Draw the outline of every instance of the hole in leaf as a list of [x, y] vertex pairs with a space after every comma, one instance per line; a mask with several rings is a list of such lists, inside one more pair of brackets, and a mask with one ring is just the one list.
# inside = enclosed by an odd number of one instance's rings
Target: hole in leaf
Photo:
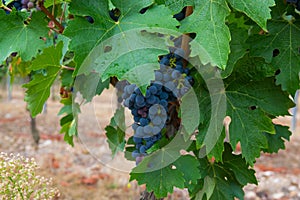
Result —
[[17, 52], [15, 52], [11, 53], [12, 58], [13, 57], [16, 57], [17, 56]]
[[92, 24], [94, 23], [94, 19], [90, 16], [87, 16], [85, 17], [88, 22]]
[[112, 47], [110, 46], [105, 46], [104, 49], [104, 53], [110, 52], [112, 49]]
[[186, 8], [185, 6], [181, 11], [173, 16], [173, 18], [174, 18], [179, 21], [183, 20], [185, 18]]
[[144, 14], [148, 9], [150, 7], [147, 7], [143, 8], [139, 11], [141, 13], [139, 14]]
[[189, 36], [193, 39], [195, 39], [196, 35], [196, 33], [189, 33]]
[[173, 169], [176, 169], [176, 167], [177, 166], [173, 165], [172, 164], [171, 169], [175, 170]]
[[255, 110], [259, 107], [255, 106], [250, 106], [249, 109], [251, 110]]
[[224, 179], [227, 181], [228, 179], [225, 175]]
[[114, 20], [116, 22], [117, 22], [121, 14], [121, 11], [117, 8], [115, 8], [109, 11], [109, 15], [113, 21]]
[[274, 49], [273, 52], [273, 57], [275, 57], [279, 55], [280, 53], [279, 49]]
[[277, 71], [276, 69], [275, 76], [276, 76], [280, 74], [281, 72], [281, 70], [279, 68]]

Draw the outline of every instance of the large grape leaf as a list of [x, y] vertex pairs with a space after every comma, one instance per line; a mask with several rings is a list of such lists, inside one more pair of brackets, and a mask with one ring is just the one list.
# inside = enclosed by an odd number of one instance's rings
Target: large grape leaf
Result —
[[227, 0], [233, 8], [234, 8], [239, 11], [243, 12], [254, 21], [261, 27], [266, 31], [267, 29], [267, 25], [266, 27], [267, 21], [267, 20], [271, 18], [271, 14], [270, 13], [271, 9], [268, 7], [274, 6], [275, 4], [274, 0]]
[[[150, 0], [139, 1], [141, 0], [125, 1], [111, 1], [121, 12], [118, 22], [113, 21], [109, 16], [108, 1], [101, 1], [91, 0], [85, 1], [84, 6], [80, 0], [73, 0], [70, 4], [70, 13], [74, 14], [75, 18], [69, 24], [65, 31], [66, 35], [71, 38], [70, 49], [75, 52], [75, 60], [77, 64], [77, 69], [81, 66], [80, 73], [89, 73], [95, 70], [99, 72], [100, 76], [104, 76], [104, 80], [109, 76], [115, 76], [119, 78], [126, 74], [129, 70], [141, 65], [149, 63], [156, 63], [156, 68], [158, 68], [157, 59], [158, 55], [167, 53], [167, 47], [161, 37], [145, 35], [141, 30], [146, 29], [153, 29], [154, 33], [156, 28], [161, 28], [165, 30], [176, 31], [178, 23], [172, 16], [171, 10], [164, 6], [151, 6], [143, 15], [138, 12], [143, 8], [151, 5], [154, 2]], [[83, 16], [91, 16], [94, 21], [91, 25]], [[105, 70], [109, 70], [106, 74], [105, 75]], [[144, 80], [146, 84], [149, 80]], [[130, 35], [136, 34], [134, 37]], [[98, 59], [97, 63], [94, 62]], [[150, 51], [151, 55], [148, 54]]]
[[[42, 111], [44, 103], [48, 98], [50, 94], [50, 89], [54, 81], [58, 75], [61, 69], [60, 65], [60, 61], [62, 56], [62, 50], [63, 44], [61, 41], [55, 48], [54, 46], [44, 49], [43, 53], [37, 56], [33, 62], [29, 69], [30, 71], [34, 71], [33, 79], [28, 83], [23, 85], [24, 88], [26, 88], [25, 100], [28, 104], [28, 108], [33, 116], [34, 117]], [[43, 73], [37, 73], [38, 70], [43, 70]]]
[[[157, 198], [166, 197], [168, 193], [173, 193], [173, 187], [184, 188], [185, 184], [187, 185], [195, 184], [200, 177], [199, 164], [196, 159], [189, 155], [185, 155], [187, 156], [182, 156], [177, 160], [173, 163], [169, 165], [161, 167], [161, 168], [153, 171], [142, 173], [137, 173], [134, 167], [133, 171], [129, 174], [131, 175], [130, 181], [136, 179], [139, 184], [146, 184], [148, 191], [154, 191], [154, 193]], [[188, 166], [187, 163], [191, 163]]]
[[[229, 128], [230, 138], [230, 143], [234, 148], [239, 140], [242, 148], [242, 153], [248, 163], [253, 164], [255, 158], [259, 157], [261, 148], [267, 148], [267, 140], [263, 133], [264, 132], [274, 134], [275, 132], [271, 117], [282, 115], [288, 115], [287, 110], [294, 105], [293, 104], [287, 93], [283, 92], [280, 87], [275, 85], [273, 77], [260, 77], [261, 74], [266, 74], [267, 68], [253, 66], [251, 67], [257, 71], [250, 70], [251, 65], [244, 65], [246, 60], [243, 60], [236, 65], [235, 72], [225, 80], [227, 103], [227, 115], [231, 117], [230, 130]], [[253, 58], [249, 57], [246, 59], [250, 60]], [[244, 73], [245, 70], [250, 73]], [[248, 66], [248, 68], [244, 68], [244, 66]]]
[[1, 8], [0, 13], [1, 28], [0, 47], [0, 61], [4, 61], [12, 52], [17, 52], [23, 61], [27, 61], [35, 57], [39, 50], [41, 50], [46, 47], [45, 42], [40, 38], [46, 37], [49, 29], [47, 27], [47, 22], [44, 18], [43, 13], [39, 12], [33, 12], [32, 14], [31, 21], [25, 19], [27, 18], [26, 14], [18, 12], [12, 12], [8, 15]]
[[199, 55], [200, 59], [203, 64], [211, 63], [211, 65], [216, 66], [222, 69], [225, 69], [228, 57], [230, 50], [229, 44], [230, 40], [230, 35], [229, 28], [226, 26], [225, 21], [226, 16], [230, 14], [230, 10], [225, 0], [209, 1], [199, 0], [195, 2], [194, 12], [188, 17], [183, 20], [180, 29], [182, 32], [189, 33], [196, 33], [196, 37], [191, 43], [191, 56]]
[[[296, 20], [286, 20], [292, 17], [282, 16], [276, 16], [282, 13], [277, 10], [282, 8], [278, 6], [274, 8], [273, 15], [273, 19], [268, 21], [268, 34], [261, 35], [257, 34], [252, 36], [249, 40], [251, 53], [254, 56], [259, 56], [263, 57], [266, 61], [272, 64], [276, 69], [280, 69], [280, 73], [276, 77], [276, 82], [278, 85], [280, 84], [283, 90], [288, 92], [293, 95], [295, 94], [296, 90], [300, 88], [300, 81], [299, 77], [300, 67], [300, 56], [299, 52], [300, 42], [299, 38], [300, 30], [300, 21], [298, 17]], [[294, 15], [298, 15], [295, 12]]]

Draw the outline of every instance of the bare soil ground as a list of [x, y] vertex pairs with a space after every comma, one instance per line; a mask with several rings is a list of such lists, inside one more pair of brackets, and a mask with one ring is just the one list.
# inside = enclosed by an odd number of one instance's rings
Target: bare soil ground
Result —
[[[35, 158], [41, 167], [39, 173], [47, 177], [52, 177], [55, 184], [61, 192], [60, 199], [71, 200], [80, 200], [133, 199], [131, 200], [139, 199], [140, 192], [144, 190], [144, 187], [140, 187], [134, 182], [128, 182], [129, 178], [128, 173], [135, 163], [126, 161], [121, 153], [112, 161], [104, 133], [104, 127], [108, 124], [116, 106], [114, 91], [108, 89], [102, 97], [97, 97], [96, 103], [85, 105], [80, 116], [79, 133], [79, 137], [75, 142], [75, 147], [68, 146], [63, 140], [63, 135], [59, 134], [59, 117], [57, 114], [61, 106], [58, 100], [49, 100], [47, 104], [47, 113], [37, 116], [37, 127], [41, 136], [40, 143], [37, 148], [34, 144], [30, 131], [30, 119], [29, 114], [26, 110], [26, 105], [23, 100], [24, 91], [18, 87], [13, 93], [13, 99], [7, 102], [5, 90], [0, 90], [0, 151], [18, 153], [26, 156]], [[257, 176], [260, 181], [258, 186], [250, 185], [245, 188], [246, 194], [246, 199], [300, 199], [300, 156], [299, 152], [300, 142], [300, 123], [295, 130], [290, 142], [286, 142], [286, 151], [281, 151], [275, 155], [263, 154], [256, 164]], [[166, 199], [188, 199], [184, 191], [176, 190], [176, 193]], [[290, 125], [291, 118], [285, 117], [278, 120], [278, 123]]]

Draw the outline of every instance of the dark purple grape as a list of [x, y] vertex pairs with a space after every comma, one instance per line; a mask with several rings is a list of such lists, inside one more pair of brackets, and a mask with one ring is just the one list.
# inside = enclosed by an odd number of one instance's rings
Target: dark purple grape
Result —
[[141, 126], [145, 126], [148, 125], [149, 121], [145, 118], [141, 118], [139, 121]]
[[155, 71], [155, 80], [158, 81], [162, 81], [163, 79], [163, 74], [159, 71]]
[[34, 7], [34, 3], [32, 2], [28, 2], [27, 5], [28, 9], [30, 9]]

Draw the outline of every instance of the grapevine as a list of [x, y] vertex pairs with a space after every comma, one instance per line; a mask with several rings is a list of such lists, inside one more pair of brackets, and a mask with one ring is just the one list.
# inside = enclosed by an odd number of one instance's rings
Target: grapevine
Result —
[[[146, 190], [140, 199], [157, 199], [164, 198], [176, 188], [188, 190], [190, 199], [244, 199], [243, 187], [250, 183], [258, 184], [253, 167], [261, 152], [276, 153], [283, 148], [285, 140], [289, 140], [291, 134], [288, 127], [274, 124], [272, 119], [291, 114], [287, 111], [295, 105], [293, 101], [300, 84], [299, 74], [300, 70], [299, 38], [300, 32], [300, 0], [269, 0], [263, 1], [243, 0], [239, 1], [229, 0], [203, 1], [147, 0], [143, 1], [89, 0], [85, 1], [73, 0], [2, 0], [0, 6], [1, 35], [0, 40], [0, 79], [7, 74], [17, 78], [18, 73], [31, 77], [30, 82], [24, 84], [27, 107], [33, 117], [42, 112], [43, 106], [49, 97], [52, 85], [59, 79], [61, 89], [59, 91], [62, 107], [59, 112], [61, 129], [65, 141], [73, 146], [73, 139], [81, 134], [78, 130], [79, 116], [83, 105], [93, 100], [111, 85], [116, 88], [118, 106], [112, 119], [105, 129], [108, 144], [114, 157], [118, 152], [124, 152], [126, 159], [137, 164], [130, 173], [130, 180], [136, 180], [139, 185], [146, 184]], [[125, 124], [125, 111], [131, 112], [129, 128]], [[225, 127], [223, 122], [226, 117], [231, 119], [229, 126]], [[237, 144], [241, 146], [241, 153], [236, 153]], [[125, 137], [131, 132], [129, 138]]]

